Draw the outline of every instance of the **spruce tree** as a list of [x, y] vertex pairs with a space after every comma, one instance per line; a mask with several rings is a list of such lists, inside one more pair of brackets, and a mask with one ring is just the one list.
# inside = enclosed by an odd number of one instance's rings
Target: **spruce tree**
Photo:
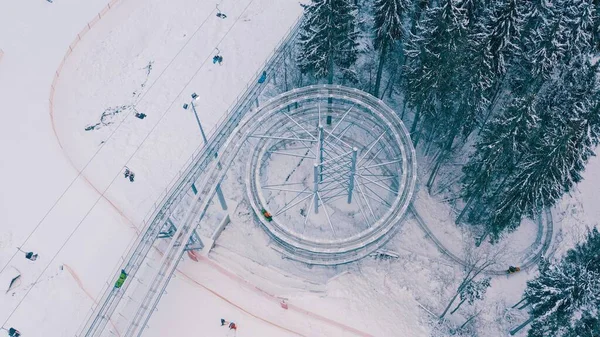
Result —
[[415, 133], [418, 123], [422, 125], [425, 133], [431, 136], [435, 134], [440, 139], [454, 138], [457, 130], [461, 131], [462, 116], [455, 114], [454, 98], [455, 88], [453, 81], [453, 72], [462, 65], [461, 60], [458, 56], [466, 38], [465, 19], [464, 11], [458, 0], [442, 0], [438, 6], [428, 9], [425, 13], [422, 20], [417, 24], [416, 35], [411, 37], [410, 44], [407, 48], [408, 63], [406, 69], [407, 84], [408, 90], [407, 96], [408, 104], [415, 109], [415, 117], [411, 129], [411, 133]]
[[351, 68], [358, 58], [358, 32], [356, 28], [356, 9], [352, 0], [314, 0], [309, 4], [304, 6], [304, 20], [301, 26], [299, 36], [299, 43], [300, 51], [297, 58], [297, 62], [302, 73], [311, 73], [317, 78], [327, 77], [329, 85], [333, 83], [334, 75], [334, 66], [338, 66], [344, 76], [348, 77], [351, 72]]
[[405, 14], [408, 5], [406, 0], [375, 0], [374, 5], [374, 22], [375, 38], [374, 45], [375, 49], [379, 51], [379, 61], [375, 86], [373, 93], [374, 96], [378, 97], [385, 60], [390, 53], [395, 42], [403, 37], [404, 33], [403, 28], [404, 12]]
[[543, 337], [547, 336], [562, 337], [591, 337], [600, 335], [600, 325], [598, 319], [600, 315], [600, 234], [596, 228], [588, 233], [586, 240], [567, 252], [566, 256], [558, 264], [553, 264], [547, 261], [543, 261], [540, 266], [540, 274], [533, 280], [528, 282], [524, 295], [530, 305], [530, 314], [533, 319], [528, 335], [530, 337]]
[[600, 125], [600, 106], [598, 86], [596, 82], [596, 68], [587, 64], [580, 67], [569, 67], [568, 76], [557, 80], [543, 96], [545, 97], [537, 103], [543, 120], [541, 130], [529, 142], [522, 153], [523, 159], [517, 164], [516, 173], [498, 204], [500, 209], [508, 208], [510, 203], [518, 199], [527, 217], [532, 217], [544, 208], [553, 206], [564, 194], [569, 192], [573, 186], [582, 180], [582, 173], [589, 158], [594, 155], [593, 149], [598, 145]]
[[475, 146], [475, 150], [463, 168], [462, 189], [462, 197], [467, 203], [456, 221], [460, 222], [463, 216], [467, 214], [469, 223], [480, 223], [493, 218], [493, 205], [492, 201], [497, 199], [499, 194], [504, 188], [514, 169], [521, 160], [532, 135], [536, 134], [540, 124], [540, 119], [534, 105], [534, 96], [530, 95], [523, 98], [515, 97], [507, 106], [500, 115], [496, 116], [486, 127], [483, 131], [480, 139]]
[[[600, 139], [600, 94], [596, 80], [597, 66], [583, 65], [571, 65], [561, 78], [557, 78], [539, 95], [528, 95], [536, 98], [527, 102], [518, 109], [507, 109], [507, 113], [512, 114], [520, 109], [520, 116], [527, 115], [535, 116], [535, 128], [520, 128], [516, 125], [497, 119], [483, 135], [484, 141], [476, 147], [477, 151], [465, 167], [463, 195], [467, 197], [468, 203], [464, 211], [468, 213], [470, 222], [484, 223], [493, 240], [498, 240], [502, 232], [517, 228], [524, 216], [533, 217], [544, 208], [552, 206], [577, 183], [582, 179], [581, 174]], [[521, 134], [520, 138], [507, 138], [505, 133], [511, 134], [511, 128]], [[498, 154], [498, 145], [505, 143], [511, 144]], [[499, 117], [510, 123], [511, 118], [505, 113]], [[469, 209], [472, 199], [468, 198], [475, 198], [476, 207]], [[526, 123], [520, 125], [527, 126], [532, 124]], [[536, 111], [532, 115], [528, 111]]]

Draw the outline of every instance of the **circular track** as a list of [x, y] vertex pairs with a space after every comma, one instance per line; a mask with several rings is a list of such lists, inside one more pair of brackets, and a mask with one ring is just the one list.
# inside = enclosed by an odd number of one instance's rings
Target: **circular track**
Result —
[[[412, 199], [416, 178], [416, 156], [407, 130], [395, 112], [380, 100], [360, 90], [332, 85], [318, 85], [291, 90], [272, 99], [252, 114], [242, 127], [246, 141], [254, 141], [248, 162], [246, 183], [248, 198], [257, 218], [271, 238], [278, 244], [276, 248], [289, 258], [310, 264], [331, 265], [346, 263], [362, 258], [380, 247], [396, 233]], [[345, 229], [344, 233], [336, 232], [327, 214], [332, 233], [322, 236], [299, 229], [297, 224], [281, 210], [276, 209], [277, 202], [265, 194], [267, 167], [272, 154], [294, 143], [311, 143], [305, 148], [317, 147], [313, 153], [318, 153], [319, 127], [327, 124], [330, 130], [321, 133], [336, 139], [340, 148], [335, 158], [349, 157], [353, 149], [357, 150], [359, 160], [354, 163], [363, 163], [362, 168], [356, 167], [357, 176], [362, 172], [361, 180], [363, 184], [361, 192], [365, 193], [365, 185], [370, 184], [386, 194], [386, 201], [379, 195], [367, 195], [375, 201], [375, 197], [382, 199], [378, 208], [369, 206], [369, 211], [363, 211], [362, 223], [357, 224], [356, 218], [345, 223], [337, 217], [334, 226]], [[371, 171], [369, 167], [384, 177], [392, 177], [393, 181], [371, 180], [363, 169]], [[354, 202], [368, 204], [368, 200], [355, 189]], [[279, 202], [279, 209], [286, 207], [288, 202]], [[346, 198], [342, 187], [338, 198]], [[266, 210], [274, 213], [267, 217], [263, 216]], [[342, 173], [342, 180], [347, 181], [349, 176]], [[328, 212], [324, 200], [321, 209]], [[305, 200], [311, 200], [310, 189]], [[321, 198], [320, 194], [314, 193], [314, 198]], [[290, 133], [290, 126], [297, 130]], [[365, 166], [364, 162], [371, 162], [370, 166]], [[313, 160], [318, 161], [318, 154]]]

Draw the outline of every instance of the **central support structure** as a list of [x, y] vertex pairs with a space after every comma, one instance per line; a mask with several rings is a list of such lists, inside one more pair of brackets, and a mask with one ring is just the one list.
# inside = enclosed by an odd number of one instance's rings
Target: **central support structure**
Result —
[[322, 125], [319, 125], [319, 140], [318, 144], [319, 148], [318, 152], [319, 154], [319, 161], [318, 163], [320, 168], [319, 169], [319, 176], [320, 174], [319, 181], [322, 182], [323, 180], [323, 171], [324, 151], [324, 129]]
[[351, 167], [349, 180], [348, 191], [348, 197], [347, 202], [349, 205], [352, 201], [352, 195], [354, 187], [354, 182], [356, 171], [358, 148], [354, 147], [353, 150], [352, 154]]
[[314, 198], [314, 208], [315, 214], [318, 214], [319, 200], [318, 192], [319, 188], [319, 169], [320, 165], [316, 164], [314, 166], [314, 184], [313, 188]]
[[249, 144], [249, 155], [247, 183], [250, 204], [267, 233], [274, 238], [288, 257], [311, 264], [336, 264], [356, 260], [372, 252], [396, 232], [396, 226], [405, 213], [414, 191], [416, 166], [414, 152], [408, 133], [397, 114], [377, 98], [355, 89], [326, 85], [295, 89], [271, 100], [260, 108], [256, 118], [247, 119], [252, 126], [245, 130]]

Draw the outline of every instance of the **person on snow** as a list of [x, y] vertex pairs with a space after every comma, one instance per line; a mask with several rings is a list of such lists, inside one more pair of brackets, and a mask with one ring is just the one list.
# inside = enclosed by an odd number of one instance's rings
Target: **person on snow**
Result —
[[37, 260], [38, 256], [39, 255], [33, 252], [27, 252], [20, 249], [20, 247], [17, 247], [18, 250], [24, 253], [25, 253], [25, 257], [30, 260], [33, 261]]

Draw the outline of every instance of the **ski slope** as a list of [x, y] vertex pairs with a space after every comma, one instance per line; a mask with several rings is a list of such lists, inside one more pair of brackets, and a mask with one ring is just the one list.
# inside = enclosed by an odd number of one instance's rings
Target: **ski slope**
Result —
[[[3, 217], [0, 227], [0, 267], [9, 264], [22, 272], [22, 286], [0, 296], [0, 324], [17, 327], [26, 336], [75, 336], [104, 287], [112, 285], [114, 272], [127, 248], [136, 237], [143, 219], [202, 141], [192, 112], [181, 107], [194, 91], [201, 96], [196, 103], [204, 126], [209, 135], [257, 71], [302, 11], [295, 0], [223, 0], [218, 7], [229, 16], [223, 20], [216, 17], [215, 1], [170, 0], [123, 0], [102, 18], [77, 46], [62, 69], [53, 99], [54, 116], [50, 117], [48, 103], [53, 76], [75, 35], [107, 4], [107, 0], [56, 0], [52, 3], [38, 0], [0, 2], [0, 48], [5, 52], [0, 61], [0, 152], [4, 156], [0, 164], [0, 207]], [[408, 222], [389, 246], [402, 253], [400, 263], [381, 263], [368, 259], [357, 266], [334, 270], [341, 275], [328, 283], [303, 288], [309, 281], [264, 266], [296, 268], [266, 247], [264, 233], [237, 218], [225, 234], [223, 242], [238, 252], [217, 247], [215, 256], [196, 263], [186, 260], [180, 264], [143, 336], [183, 335], [230, 336], [234, 335], [218, 323], [220, 317], [238, 322], [237, 336], [430, 336], [418, 301], [433, 309], [442, 307], [460, 279], [460, 268], [443, 259], [414, 223]], [[593, 157], [577, 190], [562, 202], [556, 214], [563, 245], [551, 249], [560, 255], [584, 235], [584, 226], [597, 226], [597, 194], [600, 160]], [[501, 310], [519, 300], [526, 279], [533, 276], [535, 271], [516, 275], [510, 279], [496, 279], [483, 305], [481, 336], [492, 337], [508, 330], [496, 321]], [[98, 122], [102, 113], [118, 107], [126, 107], [110, 119], [111, 124], [85, 132], [85, 128]], [[24, 259], [21, 252], [11, 259], [22, 242], [24, 250], [33, 250], [41, 256], [35, 263]], [[120, 175], [125, 164], [137, 174], [133, 184]], [[223, 65], [212, 64], [212, 57], [218, 52], [224, 57]], [[123, 334], [117, 322], [109, 322], [114, 336]], [[289, 310], [281, 309], [279, 297], [289, 298]], [[132, 117], [134, 109], [149, 116], [142, 120]], [[305, 274], [330, 275], [320, 270], [304, 270]]]
[[[53, 99], [53, 117], [48, 114], [49, 88], [56, 68], [74, 36], [107, 2], [99, 1], [80, 6], [73, 1], [38, 2], [30, 8], [24, 5], [2, 5], [0, 41], [5, 54], [0, 63], [0, 108], [7, 111], [24, 111], [10, 115], [10, 123], [3, 123], [2, 148], [12, 164], [2, 166], [2, 210], [5, 215], [0, 238], [0, 262], [16, 266], [22, 272], [23, 284], [1, 298], [0, 317], [6, 326], [15, 326], [25, 335], [73, 336], [80, 328], [103, 287], [112, 284], [113, 272], [129, 244], [135, 239], [143, 218], [192, 153], [202, 144], [193, 115], [180, 107], [194, 91], [202, 96], [196, 103], [205, 128], [209, 133], [260, 68], [267, 57], [302, 12], [296, 1], [222, 1], [219, 8], [229, 16], [224, 21], [215, 17], [215, 2], [123, 0], [111, 9], [77, 45], [62, 68]], [[283, 311], [274, 296], [266, 298], [264, 293], [244, 291], [253, 286], [240, 277], [227, 276], [226, 270], [192, 265], [188, 262], [178, 272], [167, 292], [177, 296], [177, 308], [167, 295], [150, 323], [149, 335], [173, 331], [172, 320], [185, 318], [187, 323], [177, 324], [180, 334], [202, 331], [209, 334], [226, 335], [227, 331], [218, 325], [218, 318], [226, 316], [239, 322], [239, 336], [332, 335], [371, 335], [353, 327], [354, 323], [343, 315], [330, 320], [327, 313], [317, 313], [291, 305], [290, 311]], [[111, 125], [88, 132], [85, 127], [96, 122], [104, 110], [115, 106], [132, 106], [149, 116], [143, 120], [132, 118], [131, 110], [114, 118]], [[41, 256], [36, 262], [25, 260], [14, 248], [25, 242], [23, 249], [34, 250]], [[137, 173], [133, 184], [120, 176], [124, 164]], [[211, 64], [216, 46], [224, 59], [223, 65]], [[343, 312], [344, 304], [329, 304], [333, 312]], [[7, 34], [13, 27], [21, 27], [18, 34]], [[112, 334], [121, 335], [117, 327]], [[36, 179], [14, 179], [20, 176]], [[415, 310], [407, 305], [407, 313]]]

